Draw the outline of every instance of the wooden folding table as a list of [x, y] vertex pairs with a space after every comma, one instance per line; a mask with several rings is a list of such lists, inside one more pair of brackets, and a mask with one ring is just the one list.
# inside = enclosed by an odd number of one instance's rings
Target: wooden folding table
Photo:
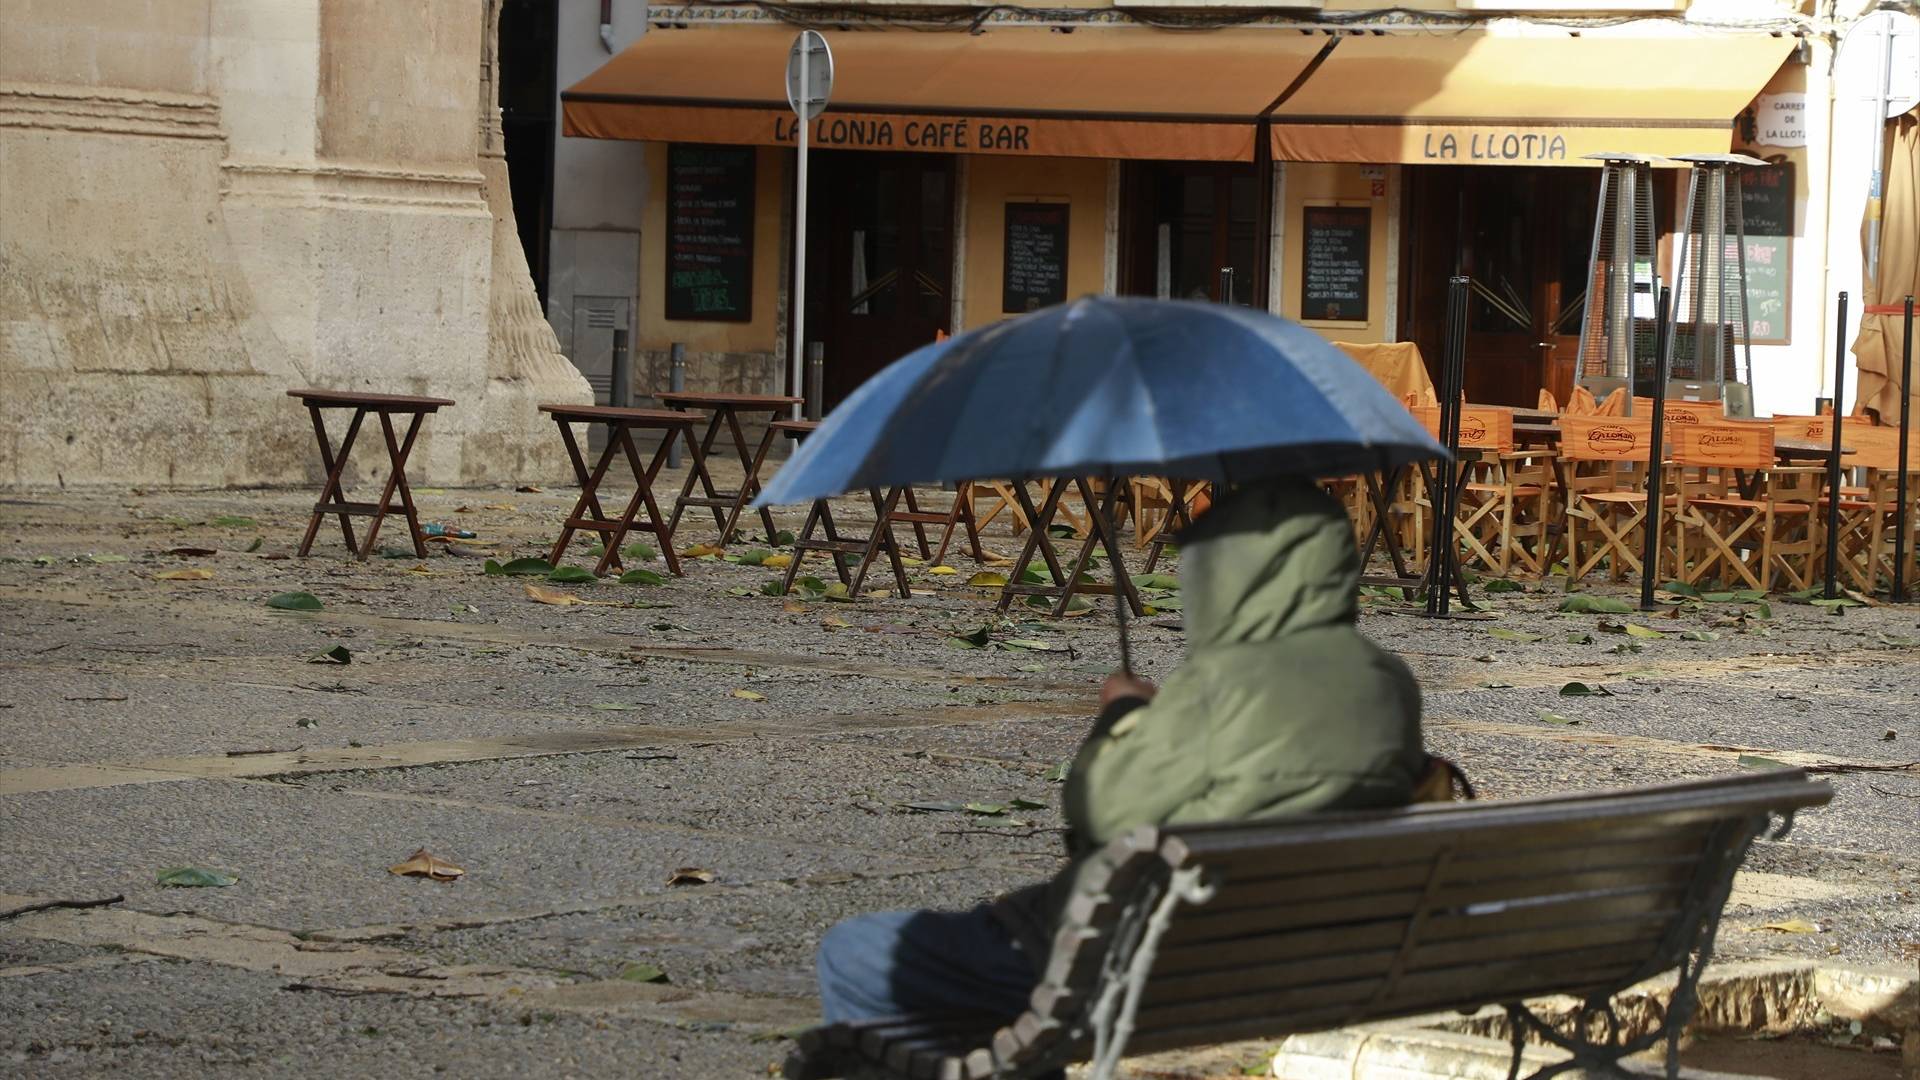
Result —
[[[326, 478], [297, 553], [307, 557], [324, 517], [337, 514], [347, 547], [360, 560], [365, 562], [375, 548], [379, 531], [397, 493], [408, 524], [410, 538], [417, 556], [425, 559], [427, 552], [419, 531], [418, 517], [405, 476], [405, 464], [426, 415], [456, 404], [451, 399], [311, 389], [287, 390], [288, 396], [299, 399], [309, 409]], [[343, 478], [349, 457], [363, 421], [369, 411], [378, 415], [389, 457], [389, 473], [379, 500], [373, 503], [350, 501], [344, 497]], [[326, 409], [351, 409], [355, 411], [337, 451], [331, 447], [322, 414]], [[350, 521], [351, 516], [371, 516], [364, 543], [357, 545]], [[396, 413], [412, 417], [403, 440], [396, 438], [393, 417]]]
[[[693, 427], [703, 417], [693, 412], [620, 407], [544, 404], [537, 407], [555, 420], [583, 493], [569, 513], [547, 561], [557, 567], [577, 530], [601, 534], [605, 549], [593, 571], [598, 576], [622, 565], [619, 550], [629, 532], [644, 532], [655, 536], [670, 572], [679, 576], [682, 572], [673, 543], [672, 528], [666, 524], [651, 489], [676, 437], [685, 440], [694, 469], [699, 470], [703, 454], [693, 438]], [[618, 519], [605, 516], [596, 493], [617, 453], [624, 452], [637, 488]], [[606, 445], [593, 470], [588, 469], [570, 425], [578, 423], [607, 425]], [[649, 464], [643, 465], [632, 434], [635, 429], [661, 432], [661, 440]], [[648, 517], [642, 522], [635, 518], [644, 503]]]
[[[1074, 596], [1080, 592], [1110, 592], [1126, 603], [1136, 616], [1144, 615], [1144, 607], [1130, 577], [1113, 530], [1117, 502], [1127, 487], [1122, 478], [1111, 480], [1103, 497], [1097, 499], [1087, 478], [1059, 477], [1045, 482], [1046, 498], [1036, 509], [1025, 483], [1014, 483], [1011, 488], [1030, 526], [1029, 534], [1001, 592], [995, 609], [1006, 613], [1016, 596], [1056, 597], [1053, 616], [1064, 616]], [[1092, 521], [1070, 570], [1062, 568], [1049, 529], [1069, 488], [1077, 490]], [[1113, 579], [1113, 585], [1084, 583], [1080, 580], [1098, 547], [1105, 549]], [[1040, 554], [1056, 584], [1030, 584], [1022, 580], [1036, 553]]]
[[[662, 403], [675, 410], [706, 409], [712, 414], [672, 513], [668, 531], [675, 531], [684, 511], [691, 506], [710, 508], [720, 529], [720, 545], [730, 544], [739, 515], [759, 491], [756, 462], [740, 421], [740, 414], [766, 413], [770, 422], [803, 400], [798, 397], [714, 392], [672, 391], [654, 394]], [[719, 489], [706, 465], [723, 425], [727, 430], [744, 473], [739, 489], [730, 491]], [[770, 511], [763, 506], [758, 512], [769, 542], [777, 530]], [[701, 484], [702, 494], [694, 495], [694, 484]]]

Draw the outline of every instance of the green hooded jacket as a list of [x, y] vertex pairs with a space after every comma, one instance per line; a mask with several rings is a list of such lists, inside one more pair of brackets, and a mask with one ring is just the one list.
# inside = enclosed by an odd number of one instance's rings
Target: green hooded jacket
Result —
[[1121, 701], [1106, 708], [1072, 764], [1064, 795], [1072, 865], [1050, 884], [1008, 895], [994, 905], [1003, 922], [1042, 963], [1054, 920], [1083, 858], [1139, 825], [1271, 818], [1327, 810], [1406, 805], [1426, 765], [1420, 730], [1420, 689], [1406, 665], [1361, 634], [1356, 626], [1359, 562], [1350, 522], [1339, 504], [1310, 481], [1288, 478], [1251, 485], [1225, 496], [1183, 535], [1182, 597], [1188, 656], [1150, 702]]

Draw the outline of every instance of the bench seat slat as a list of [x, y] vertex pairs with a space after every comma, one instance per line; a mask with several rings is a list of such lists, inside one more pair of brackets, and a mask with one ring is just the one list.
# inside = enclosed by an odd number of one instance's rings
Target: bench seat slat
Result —
[[[1444, 1005], [1477, 1006], [1504, 995], [1504, 987], [1515, 984], [1546, 986], [1551, 991], [1624, 976], [1639, 968], [1644, 956], [1622, 956], [1610, 948], [1579, 949], [1406, 973], [1379, 1005], [1388, 1009], [1401, 999], [1425, 1000], [1442, 994]], [[1283, 989], [1254, 989], [1234, 993], [1232, 985], [1246, 985], [1246, 980], [1223, 980], [1214, 996], [1160, 1002], [1150, 981], [1136, 1023], [1136, 1031], [1263, 1014], [1282, 1022], [1289, 1012], [1319, 1003], [1360, 1005], [1373, 999], [1383, 981], [1383, 975], [1357, 979], [1347, 978], [1314, 983], [1287, 983]]]
[[1320, 927], [1336, 933], [1346, 925], [1367, 920], [1411, 917], [1419, 908], [1436, 915], [1487, 920], [1518, 905], [1547, 905], [1607, 895], [1681, 889], [1692, 879], [1692, 864], [1677, 861], [1638, 867], [1611, 868], [1533, 881], [1536, 889], [1527, 889], [1524, 882], [1477, 884], [1443, 888], [1428, 896], [1417, 890], [1302, 904], [1275, 902], [1267, 906], [1242, 906], [1217, 914], [1200, 907], [1173, 924], [1163, 940], [1163, 948], [1230, 938]]
[[[1408, 959], [1407, 972], [1505, 960], [1584, 947], [1603, 947], [1616, 951], [1622, 959], [1650, 957], [1659, 948], [1671, 920], [1635, 919], [1608, 925], [1567, 927], [1448, 945], [1425, 945], [1415, 950]], [[1387, 973], [1399, 952], [1397, 946], [1362, 952], [1353, 951], [1274, 964], [1242, 959], [1241, 963], [1170, 972], [1157, 963], [1150, 978], [1148, 1000], [1169, 1001], [1201, 997], [1240, 986], [1289, 985], [1335, 978]]]
[[[1444, 882], [1488, 881], [1631, 863], [1659, 857], [1696, 857], [1711, 832], [1704, 826], [1688, 831], [1654, 830], [1635, 837], [1614, 837], [1600, 843], [1570, 847], [1562, 843], [1516, 850], [1500, 848], [1463, 848], [1455, 851], [1441, 873]], [[1216, 912], [1235, 902], [1243, 890], [1259, 884], [1293, 901], [1371, 895], [1386, 890], [1424, 885], [1433, 870], [1433, 857], [1403, 860], [1396, 856], [1374, 864], [1336, 870], [1312, 865], [1276, 875], [1249, 875], [1230, 879], [1235, 897], [1218, 897], [1208, 905]]]

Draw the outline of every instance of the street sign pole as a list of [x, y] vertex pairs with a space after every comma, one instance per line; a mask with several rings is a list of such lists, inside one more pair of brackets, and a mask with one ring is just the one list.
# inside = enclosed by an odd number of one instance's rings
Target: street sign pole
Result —
[[[803, 100], [797, 113], [797, 171], [794, 234], [795, 256], [794, 261], [795, 275], [790, 294], [793, 307], [791, 354], [788, 394], [802, 397], [805, 332], [805, 307], [809, 162], [807, 102]], [[808, 50], [803, 33], [796, 47], [800, 85], [807, 88], [809, 71]], [[798, 419], [803, 415], [801, 404], [794, 404], [791, 409], [791, 418]]]
[[[791, 288], [792, 322], [788, 391], [789, 396], [804, 397], [805, 313], [808, 202], [809, 128], [811, 120], [823, 111], [831, 90], [833, 74], [831, 54], [823, 35], [807, 29], [798, 35], [790, 51], [787, 77], [789, 101], [796, 115], [797, 154], [794, 232], [794, 277]], [[791, 405], [791, 417], [797, 421], [803, 415], [801, 403]]]

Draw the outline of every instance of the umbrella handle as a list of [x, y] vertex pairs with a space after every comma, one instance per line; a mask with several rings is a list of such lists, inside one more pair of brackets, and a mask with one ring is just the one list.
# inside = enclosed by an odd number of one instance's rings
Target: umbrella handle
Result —
[[[1126, 572], [1125, 566], [1115, 565], [1111, 571], [1114, 577], [1113, 597], [1115, 602], [1121, 673], [1132, 676], [1129, 630], [1129, 603], [1120, 576]], [[1103, 509], [1102, 515], [1107, 537], [1118, 550], [1116, 522], [1111, 512], [1112, 504], [1110, 498]]]

